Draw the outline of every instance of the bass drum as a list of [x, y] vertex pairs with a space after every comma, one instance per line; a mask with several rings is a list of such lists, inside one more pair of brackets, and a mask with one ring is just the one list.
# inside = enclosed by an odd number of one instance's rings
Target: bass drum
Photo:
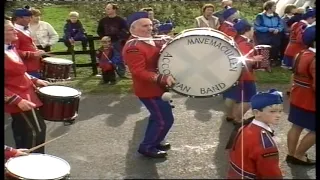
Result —
[[176, 83], [172, 88], [173, 91], [184, 96], [195, 97], [212, 97], [220, 94], [236, 84], [241, 74], [242, 68], [242, 64], [240, 60], [241, 54], [232, 38], [221, 32], [210, 28], [195, 28], [186, 30], [176, 36], [162, 48], [160, 57], [158, 63], [158, 69], [160, 74], [171, 75], [176, 79]]

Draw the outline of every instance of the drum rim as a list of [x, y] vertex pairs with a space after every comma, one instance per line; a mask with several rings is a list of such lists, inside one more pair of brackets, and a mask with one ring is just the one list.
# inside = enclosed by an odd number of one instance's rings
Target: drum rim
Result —
[[269, 45], [257, 45], [253, 47], [256, 49], [259, 48], [271, 48], [271, 46]]
[[[214, 97], [219, 95], [225, 92], [234, 86], [238, 84], [239, 78], [241, 77], [242, 71], [242, 66], [241, 64], [241, 69], [239, 70], [239, 74], [236, 81], [229, 87], [226, 89], [215, 94], [205, 96], [201, 96], [189, 95], [185, 93], [183, 93], [172, 88], [170, 90], [180, 95], [181, 95], [194, 98], [205, 98]], [[184, 31], [183, 31], [178, 34], [171, 40], [161, 49], [159, 55], [160, 53], [159, 60], [161, 55], [168, 46], [169, 45], [182, 38], [174, 39], [179, 35], [180, 35], [188, 30], [192, 31], [193, 30], [206, 30], [217, 32], [229, 38], [226, 34], [222, 32], [220, 32], [214, 29], [210, 28], [191, 28]], [[240, 51], [238, 46], [233, 39], [230, 38], [231, 39], [233, 43], [230, 43], [230, 42], [223, 39], [220, 40], [222, 40], [229, 44], [238, 52], [240, 56], [243, 56], [242, 52]], [[158, 61], [157, 65], [159, 68], [160, 62], [160, 61]], [[197, 36], [195, 35], [191, 35], [187, 37]], [[205, 35], [203, 36], [207, 36], [209, 35]], [[219, 37], [218, 39], [220, 39]]]
[[[48, 154], [35, 153], [31, 153], [28, 155], [26, 156], [32, 155], [30, 156], [35, 155], [39, 155], [52, 157], [56, 159], [58, 159], [65, 163], [69, 168], [68, 173], [60, 177], [54, 178], [56, 179], [60, 179], [69, 175], [71, 171], [71, 165], [65, 160], [59, 157]], [[18, 157], [12, 157], [7, 160], [4, 166], [5, 166], [5, 171], [11, 175], [21, 179], [25, 179], [25, 178], [15, 174], [8, 169], [7, 167], [10, 161], [12, 162], [12, 160], [20, 157], [22, 157], [24, 156], [20, 156]], [[35, 179], [29, 179], [32, 180], [37, 180]], [[53, 179], [47, 179], [50, 180], [55, 180]]]
[[[81, 96], [82, 94], [82, 92], [77, 89], [66, 86], [60, 85], [50, 85], [48, 86], [42, 87], [37, 89], [37, 92], [42, 95], [48, 96], [49, 97], [60, 98], [64, 99], [62, 98], [76, 98]], [[50, 86], [60, 86], [70, 88], [75, 90], [79, 93], [77, 95], [69, 96], [58, 96], [46, 94], [40, 91], [40, 89], [48, 87], [52, 87]]]
[[53, 58], [51, 57], [46, 57], [48, 58], [43, 58], [43, 61], [49, 63], [49, 64], [62, 65], [72, 65], [73, 63], [73, 61], [67, 59], [57, 58], [54, 59], [59, 59], [70, 62], [68, 63], [65, 62], [65, 63], [54, 62], [46, 60], [46, 59]]

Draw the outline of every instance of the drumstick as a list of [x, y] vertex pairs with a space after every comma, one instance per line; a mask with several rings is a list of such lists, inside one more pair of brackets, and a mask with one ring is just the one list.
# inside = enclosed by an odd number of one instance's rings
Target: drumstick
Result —
[[32, 148], [26, 151], [26, 153], [29, 153], [38, 149], [39, 148], [40, 148], [46, 145], [47, 144], [52, 142], [68, 134], [67, 132], [66, 134], [64, 134], [55, 138], [48, 141], [39, 145]]
[[[32, 113], [37, 126], [37, 127], [39, 131], [40, 133], [41, 131], [41, 130], [37, 117], [35, 113], [34, 108], [32, 108]], [[27, 97], [30, 102], [31, 102], [31, 99], [29, 94], [27, 94]]]

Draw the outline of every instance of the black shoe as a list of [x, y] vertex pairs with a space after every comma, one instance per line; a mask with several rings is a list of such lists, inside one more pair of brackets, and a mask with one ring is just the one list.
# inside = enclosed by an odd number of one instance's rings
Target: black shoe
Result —
[[143, 155], [147, 157], [154, 158], [165, 158], [167, 156], [167, 152], [165, 151], [158, 150], [148, 151], [140, 150], [139, 148], [138, 152]]
[[312, 159], [307, 158], [307, 161], [303, 161], [292, 156], [287, 155], [286, 160], [287, 162], [295, 165], [308, 166], [312, 166], [316, 164], [316, 161], [314, 160], [310, 160]]
[[161, 144], [160, 144], [157, 146], [156, 147], [157, 149], [162, 151], [166, 151], [170, 149], [171, 149], [171, 144], [166, 142], [167, 143]]
[[226, 120], [228, 122], [233, 122], [234, 120], [234, 118], [226, 117], [225, 121]]

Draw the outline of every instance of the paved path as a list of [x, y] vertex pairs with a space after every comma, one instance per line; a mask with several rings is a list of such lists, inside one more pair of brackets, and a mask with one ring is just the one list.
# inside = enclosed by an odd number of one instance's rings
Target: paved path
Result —
[[[71, 174], [71, 179], [113, 179], [136, 178], [142, 179], [185, 178], [225, 178], [227, 167], [227, 157], [224, 149], [233, 125], [227, 123], [222, 120], [223, 112], [223, 102], [221, 97], [209, 99], [190, 99], [179, 96], [174, 96], [175, 114], [175, 123], [169, 136], [169, 140], [173, 146], [166, 161], [153, 160], [142, 157], [136, 153], [136, 149], [144, 133], [147, 120], [148, 112], [133, 95], [122, 96], [118, 95], [97, 96], [91, 95], [87, 96], [83, 95], [80, 106], [80, 115], [76, 123], [70, 126], [65, 126], [61, 123], [55, 122], [47, 122], [47, 138], [48, 140], [68, 132], [70, 134], [63, 138], [47, 146], [47, 153], [53, 155], [60, 157], [68, 161], [72, 167]], [[281, 154], [281, 167], [286, 178], [300, 178], [315, 179], [315, 168], [296, 167], [298, 166], [289, 167], [284, 161], [286, 153], [286, 134], [290, 125], [287, 121], [287, 111], [288, 105], [286, 99], [285, 106], [286, 110], [280, 123], [275, 129]], [[5, 143], [13, 146], [13, 142], [10, 121], [7, 117], [5, 128]], [[315, 159], [315, 149], [314, 147], [308, 152], [310, 157]]]

